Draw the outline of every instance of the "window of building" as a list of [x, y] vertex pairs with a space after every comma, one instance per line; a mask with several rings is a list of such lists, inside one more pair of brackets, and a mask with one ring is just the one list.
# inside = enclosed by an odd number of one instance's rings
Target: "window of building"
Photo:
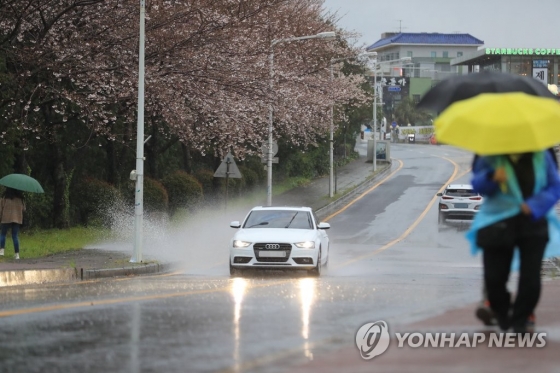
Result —
[[442, 63], [439, 63], [435, 64], [435, 70], [439, 72], [450, 72], [451, 68], [450, 64]]
[[531, 76], [532, 74], [532, 61], [528, 61], [524, 58], [519, 56], [512, 56], [508, 58], [509, 60], [506, 66], [506, 71], [516, 75]]
[[407, 57], [413, 57], [413, 52], [411, 51], [407, 51]]
[[459, 51], [458, 53], [457, 51], [457, 57], [462, 57], [463, 56], [463, 52]]
[[448, 51], [443, 51], [443, 56], [444, 58], [448, 58], [449, 56]]
[[436, 57], [436, 52], [435, 51], [431, 51], [431, 57], [434, 58]]

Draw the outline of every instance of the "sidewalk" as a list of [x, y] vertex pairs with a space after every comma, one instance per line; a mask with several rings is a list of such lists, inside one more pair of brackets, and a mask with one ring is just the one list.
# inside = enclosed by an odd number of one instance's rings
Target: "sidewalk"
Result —
[[[496, 332], [495, 328], [481, 326], [474, 315], [476, 304], [448, 311], [444, 313], [409, 325], [389, 326], [391, 341], [386, 352], [369, 360], [363, 360], [354, 342], [348, 342], [348, 346], [325, 354], [319, 354], [311, 361], [289, 370], [292, 373], [332, 373], [347, 372], [351, 373], [382, 372], [446, 373], [495, 372], [560, 372], [560, 320], [559, 316], [560, 302], [560, 279], [544, 281], [540, 302], [536, 311], [537, 323], [536, 333], [547, 333], [545, 346], [541, 348], [505, 347], [488, 346], [490, 332]], [[473, 347], [458, 347], [452, 348], [448, 345], [442, 348], [426, 347], [411, 348], [405, 342], [404, 347], [399, 347], [394, 333], [417, 333], [438, 332], [455, 333], [458, 339], [461, 332], [486, 334], [486, 342]]]

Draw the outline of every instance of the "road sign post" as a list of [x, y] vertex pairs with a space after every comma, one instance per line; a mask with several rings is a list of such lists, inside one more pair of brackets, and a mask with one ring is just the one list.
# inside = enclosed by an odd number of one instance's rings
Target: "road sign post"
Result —
[[225, 199], [225, 208], [227, 211], [228, 194], [228, 190], [229, 178], [242, 178], [242, 175], [239, 170], [235, 162], [233, 157], [229, 151], [224, 158], [222, 162], [216, 171], [213, 177], [219, 177], [227, 179], [226, 180]]
[[267, 184], [267, 206], [272, 206], [272, 174], [271, 170], [268, 170], [268, 167], [272, 168], [272, 163], [278, 163], [278, 157], [274, 157], [278, 151], [278, 145], [275, 140], [271, 142], [273, 148], [269, 149], [268, 143], [262, 145], [261, 149], [262, 153], [261, 158], [261, 162], [265, 164], [265, 170], [267, 170], [268, 179]]

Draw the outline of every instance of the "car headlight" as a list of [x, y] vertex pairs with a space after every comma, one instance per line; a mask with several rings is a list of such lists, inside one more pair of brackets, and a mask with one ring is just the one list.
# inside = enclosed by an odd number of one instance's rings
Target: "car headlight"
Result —
[[234, 240], [233, 243], [233, 247], [236, 248], [245, 248], [251, 245], [251, 242], [244, 241], [238, 240]]
[[311, 249], [315, 248], [315, 243], [312, 241], [306, 241], [304, 242], [294, 243], [296, 247], [301, 248], [307, 249]]

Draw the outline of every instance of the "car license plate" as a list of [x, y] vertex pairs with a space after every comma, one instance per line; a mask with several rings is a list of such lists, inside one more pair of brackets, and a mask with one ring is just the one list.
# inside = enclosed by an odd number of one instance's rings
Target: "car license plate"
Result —
[[457, 208], [468, 208], [468, 203], [458, 203], [454, 204], [454, 207]]
[[286, 252], [284, 251], [260, 251], [259, 253], [259, 257], [279, 257], [281, 258], [286, 257]]

